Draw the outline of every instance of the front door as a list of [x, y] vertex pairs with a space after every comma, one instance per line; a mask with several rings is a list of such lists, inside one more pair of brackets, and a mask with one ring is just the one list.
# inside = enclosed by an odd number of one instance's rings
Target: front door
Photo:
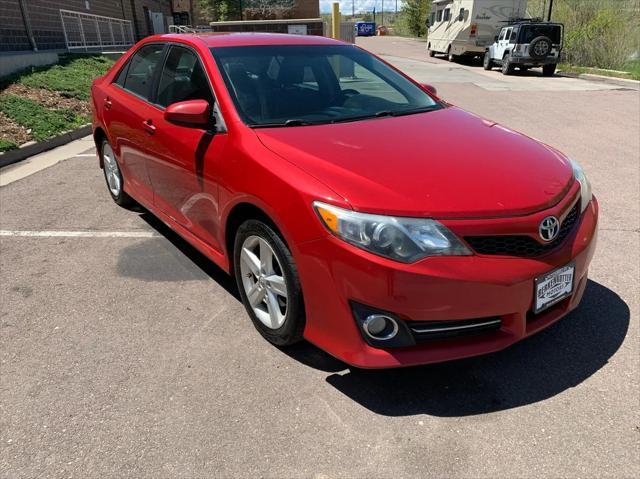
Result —
[[[148, 119], [156, 129], [149, 140], [153, 142], [153, 150], [146, 163], [154, 192], [155, 206], [210, 246], [219, 251], [221, 247], [218, 237], [219, 228], [218, 195], [218, 176], [228, 134], [214, 131], [213, 124], [210, 129], [176, 124], [165, 121], [163, 111], [157, 111]], [[154, 101], [162, 110], [171, 104], [187, 100], [206, 99], [214, 109], [214, 99], [206, 73], [197, 54], [189, 48], [174, 45], [170, 47], [158, 83], [158, 90]]]
[[509, 44], [509, 41], [511, 29], [510, 27], [508, 28], [503, 28], [500, 33], [498, 40], [495, 58], [501, 60], [505, 53]]

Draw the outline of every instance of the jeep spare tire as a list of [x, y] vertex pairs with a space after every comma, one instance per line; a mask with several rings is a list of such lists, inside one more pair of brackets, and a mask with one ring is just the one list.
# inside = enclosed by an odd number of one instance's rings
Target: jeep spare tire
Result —
[[551, 53], [552, 43], [551, 39], [545, 36], [539, 36], [532, 40], [529, 46], [529, 55], [533, 58], [541, 59], [545, 57]]

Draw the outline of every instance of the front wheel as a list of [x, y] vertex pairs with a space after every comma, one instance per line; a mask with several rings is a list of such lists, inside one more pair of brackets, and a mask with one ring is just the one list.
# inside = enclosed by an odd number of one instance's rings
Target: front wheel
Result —
[[493, 66], [493, 64], [489, 51], [486, 51], [483, 60], [483, 66], [484, 70], [491, 70]]
[[305, 322], [305, 312], [302, 292], [296, 266], [290, 251], [279, 235], [266, 223], [256, 220], [248, 220], [241, 225], [236, 233], [234, 249], [234, 271], [238, 288], [244, 305], [255, 327], [265, 339], [278, 346], [286, 346], [299, 342], [302, 338]]
[[543, 65], [542, 70], [543, 76], [553, 76], [556, 70], [556, 64], [545, 64], [547, 65]]
[[428, 49], [428, 56], [430, 57], [434, 57], [435, 55], [435, 51], [434, 51], [430, 49]]

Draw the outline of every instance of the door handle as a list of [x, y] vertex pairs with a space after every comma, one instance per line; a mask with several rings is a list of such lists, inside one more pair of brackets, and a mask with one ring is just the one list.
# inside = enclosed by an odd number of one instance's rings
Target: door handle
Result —
[[104, 100], [104, 106], [107, 110], [111, 108], [112, 107], [112, 103], [108, 96]]
[[143, 121], [142, 125], [146, 132], [150, 134], [154, 134], [156, 130], [156, 127], [153, 125], [151, 120], [149, 119], [150, 120]]

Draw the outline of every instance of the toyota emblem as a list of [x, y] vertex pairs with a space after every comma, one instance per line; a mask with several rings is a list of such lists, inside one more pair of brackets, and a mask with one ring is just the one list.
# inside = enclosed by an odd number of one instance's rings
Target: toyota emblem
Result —
[[558, 219], [554, 216], [549, 216], [544, 218], [541, 222], [539, 226], [539, 234], [543, 241], [548, 242], [554, 240], [557, 236], [560, 230], [560, 223]]

